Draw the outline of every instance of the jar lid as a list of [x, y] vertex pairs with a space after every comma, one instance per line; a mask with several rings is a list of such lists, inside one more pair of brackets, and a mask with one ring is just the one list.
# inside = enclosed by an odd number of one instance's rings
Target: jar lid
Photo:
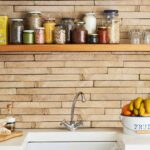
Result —
[[41, 14], [41, 11], [31, 11], [27, 13], [36, 14]]
[[104, 14], [108, 15], [106, 14], [118, 15], [118, 12], [120, 11], [116, 10], [106, 10], [102, 11], [104, 12]]
[[17, 18], [13, 18], [15, 19], [11, 19], [11, 21], [15, 21], [22, 22], [24, 20], [20, 18], [21, 19]]
[[74, 18], [69, 17], [66, 17], [62, 18], [62, 20], [74, 20]]
[[33, 30], [25, 30], [22, 32], [32, 33], [35, 31]]
[[107, 29], [107, 27], [105, 26], [102, 26], [98, 27], [98, 29]]
[[85, 22], [83, 21], [79, 21], [75, 22], [75, 24], [85, 24]]
[[35, 30], [44, 30], [46, 28], [42, 27], [36, 27]]
[[95, 33], [91, 34], [88, 35], [90, 36], [95, 36], [95, 37], [99, 35]]
[[56, 19], [54, 18], [45, 18], [46, 21], [56, 21]]
[[88, 12], [88, 13], [83, 14], [87, 16], [90, 15], [96, 15], [96, 14], [92, 12]]

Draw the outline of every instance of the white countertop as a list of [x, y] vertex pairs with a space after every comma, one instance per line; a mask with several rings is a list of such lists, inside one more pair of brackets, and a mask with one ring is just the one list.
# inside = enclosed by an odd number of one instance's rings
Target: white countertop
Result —
[[[133, 149], [140, 150], [150, 150], [150, 135], [127, 135], [123, 134], [121, 129], [109, 128], [101, 128], [99, 129], [78, 129], [78, 130], [74, 132], [68, 131], [64, 129], [48, 129], [50, 130], [43, 129], [39, 129], [23, 130], [24, 134], [23, 136], [8, 140], [9, 141], [0, 142], [0, 150], [25, 150], [27, 143], [31, 141], [36, 141], [34, 142], [43, 141], [89, 141], [89, 138], [93, 140], [91, 141], [117, 141], [121, 147], [122, 150], [135, 150]], [[84, 134], [84, 139], [83, 137]]]

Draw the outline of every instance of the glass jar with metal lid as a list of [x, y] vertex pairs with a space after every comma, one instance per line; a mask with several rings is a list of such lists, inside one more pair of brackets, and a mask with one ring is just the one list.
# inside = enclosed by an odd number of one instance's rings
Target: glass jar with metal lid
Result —
[[66, 43], [71, 43], [71, 33], [74, 27], [74, 18], [62, 18], [62, 24], [63, 24], [66, 31]]
[[100, 26], [102, 27], [98, 27], [98, 43], [101, 44], [108, 44], [109, 43], [109, 39], [108, 28], [105, 26]]
[[55, 26], [54, 35], [54, 40], [56, 44], [65, 44], [66, 42], [66, 32], [64, 26], [62, 24], [58, 24]]
[[44, 44], [45, 42], [45, 40], [44, 31], [45, 33], [44, 29], [45, 31], [44, 27], [39, 27], [34, 30], [35, 34], [35, 43], [38, 44]]
[[110, 43], [120, 43], [120, 25], [118, 10], [104, 10], [104, 14], [106, 22], [106, 26], [108, 27], [109, 39]]
[[75, 44], [83, 44], [87, 43], [88, 32], [87, 31], [84, 26], [85, 23], [81, 21], [75, 23], [75, 27], [72, 32], [72, 43]]
[[45, 20], [44, 25], [43, 25], [45, 29], [45, 43], [50, 44], [54, 43], [54, 36], [53, 36], [56, 23], [55, 22], [55, 18], [48, 18], [46, 19]]
[[33, 30], [37, 28], [42, 26], [42, 16], [40, 11], [32, 11], [28, 13], [27, 16], [27, 27], [29, 30]]
[[24, 30], [23, 33], [23, 44], [34, 44], [34, 30]]
[[11, 19], [10, 24], [10, 31], [9, 29], [10, 35], [9, 40], [11, 44], [22, 44], [23, 40], [22, 42], [22, 36], [24, 28], [23, 19]]
[[88, 37], [88, 43], [91, 44], [97, 44], [98, 42], [98, 34], [89, 34]]

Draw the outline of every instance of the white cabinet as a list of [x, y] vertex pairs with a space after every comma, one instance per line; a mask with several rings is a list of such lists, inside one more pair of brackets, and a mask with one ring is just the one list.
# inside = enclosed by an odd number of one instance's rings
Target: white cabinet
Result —
[[116, 142], [29, 142], [27, 146], [27, 150], [119, 150], [119, 149]]

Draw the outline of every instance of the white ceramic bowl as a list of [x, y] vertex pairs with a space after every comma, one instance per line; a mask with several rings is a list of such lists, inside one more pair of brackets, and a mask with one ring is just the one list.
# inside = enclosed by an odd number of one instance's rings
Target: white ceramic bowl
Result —
[[150, 117], [139, 117], [129, 116], [125, 116], [121, 115], [121, 118], [123, 126], [123, 130], [125, 134], [150, 134]]

